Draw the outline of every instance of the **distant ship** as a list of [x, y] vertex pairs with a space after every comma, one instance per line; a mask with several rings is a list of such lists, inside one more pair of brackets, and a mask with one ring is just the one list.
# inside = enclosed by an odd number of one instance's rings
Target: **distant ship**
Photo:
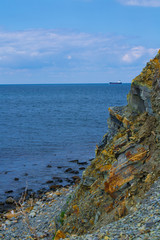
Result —
[[116, 82], [109, 82], [109, 84], [122, 84], [122, 82], [120, 80]]

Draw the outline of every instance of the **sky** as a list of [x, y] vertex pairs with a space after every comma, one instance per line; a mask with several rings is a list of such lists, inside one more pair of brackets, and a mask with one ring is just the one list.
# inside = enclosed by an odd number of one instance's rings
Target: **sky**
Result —
[[13, 0], [0, 0], [0, 84], [24, 84], [77, 83], [106, 83], [110, 81], [114, 81], [131, 82], [133, 78], [137, 76], [148, 61], [155, 56], [160, 46], [160, 0]]

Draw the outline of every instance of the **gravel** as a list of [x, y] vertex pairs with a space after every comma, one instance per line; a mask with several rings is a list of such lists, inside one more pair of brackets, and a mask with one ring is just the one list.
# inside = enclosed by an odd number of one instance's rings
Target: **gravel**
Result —
[[[25, 215], [19, 212], [19, 216], [13, 214], [17, 213], [12, 211], [13, 216], [7, 218], [7, 215], [1, 217], [0, 222], [0, 239], [11, 240], [17, 240], [34, 239], [34, 229], [39, 239], [52, 240], [56, 229], [56, 225], [54, 221], [55, 217], [60, 215], [64, 205], [69, 201], [74, 190], [74, 186], [72, 186], [67, 189], [63, 188], [58, 191], [54, 192], [46, 193], [43, 199], [39, 199], [34, 203], [32, 208], [30, 208], [28, 203], [25, 203], [23, 208], [27, 211]], [[152, 240], [160, 240], [160, 177], [152, 186], [150, 190], [145, 194], [145, 198], [134, 207], [135, 211], [133, 213], [126, 216], [115, 222], [113, 222], [97, 230], [93, 233], [89, 233], [85, 235], [81, 236], [72, 236], [66, 235], [66, 240], [102, 240], [100, 239], [109, 240], [131, 240], [129, 239], [143, 240], [147, 239]], [[29, 229], [33, 228], [32, 232]]]

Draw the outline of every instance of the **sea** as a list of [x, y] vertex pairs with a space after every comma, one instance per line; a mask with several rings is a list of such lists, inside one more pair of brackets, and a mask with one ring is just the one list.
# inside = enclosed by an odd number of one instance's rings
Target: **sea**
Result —
[[130, 84], [111, 85], [107, 84], [68, 84], [16, 85], [0, 85], [0, 202], [4, 202], [7, 197], [11, 196], [16, 198], [21, 195], [25, 188], [32, 192], [36, 192], [41, 189], [48, 190], [51, 185], [60, 184], [64, 186], [69, 184], [74, 176], [76, 175], [81, 177], [84, 168], [89, 164], [91, 159], [94, 158], [96, 145], [102, 140], [103, 136], [107, 131], [107, 119], [109, 116], [108, 107], [127, 105], [127, 95], [130, 89]]

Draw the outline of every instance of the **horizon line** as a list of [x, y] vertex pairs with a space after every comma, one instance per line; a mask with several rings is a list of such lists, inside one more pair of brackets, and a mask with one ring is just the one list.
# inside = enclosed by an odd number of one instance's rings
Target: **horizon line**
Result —
[[[110, 84], [110, 82], [108, 82], [104, 83], [106, 82], [102, 83], [0, 83], [0, 85], [83, 85], [81, 84], [85, 85], [86, 84], [86, 85], [91, 84], [89, 85], [94, 84]], [[122, 82], [122, 84], [131, 84], [131, 82]]]

